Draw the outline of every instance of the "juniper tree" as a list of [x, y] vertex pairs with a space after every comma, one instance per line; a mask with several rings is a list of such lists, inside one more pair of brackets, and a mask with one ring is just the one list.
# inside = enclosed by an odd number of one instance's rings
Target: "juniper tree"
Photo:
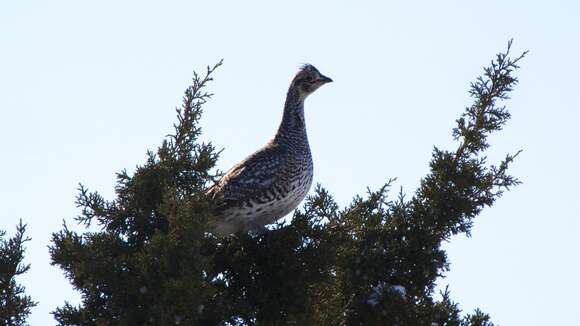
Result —
[[30, 313], [32, 308], [37, 304], [30, 296], [25, 294], [25, 288], [16, 282], [16, 277], [26, 273], [30, 268], [30, 264], [23, 264], [25, 249], [24, 244], [31, 239], [25, 236], [26, 226], [20, 221], [16, 228], [16, 232], [14, 236], [10, 238], [5, 238], [6, 232], [0, 230], [0, 325], [27, 325], [26, 320]]
[[508, 167], [516, 155], [509, 155], [496, 165], [486, 163], [487, 138], [491, 133], [501, 130], [511, 115], [501, 104], [517, 83], [514, 73], [523, 54], [515, 58], [509, 56], [511, 41], [506, 52], [499, 54], [469, 88], [473, 101], [458, 120], [452, 134], [458, 144], [454, 150], [434, 149], [430, 163], [430, 171], [421, 181], [419, 188], [408, 198], [401, 194], [389, 198], [390, 181], [380, 188], [354, 198], [350, 205], [340, 208], [326, 189], [319, 185], [289, 222], [277, 224], [267, 233], [220, 237], [210, 234], [207, 224], [213, 204], [205, 192], [219, 174], [213, 172], [219, 154], [211, 143], [201, 143], [199, 122], [203, 105], [212, 95], [204, 91], [214, 71], [221, 63], [207, 69], [204, 75], [194, 74], [193, 83], [185, 92], [174, 130], [134, 173], [117, 173], [116, 198], [109, 200], [81, 185], [76, 201], [81, 213], [75, 220], [86, 227], [95, 222], [101, 229], [97, 232], [73, 232], [65, 224], [61, 231], [54, 233], [51, 248], [52, 263], [62, 268], [74, 287], [83, 295], [79, 306], [66, 303], [53, 312], [60, 325], [286, 325], [493, 325], [488, 315], [478, 310], [463, 316], [447, 290], [437, 296], [434, 290], [436, 280], [448, 270], [449, 264], [441, 243], [460, 233], [469, 234], [475, 217], [519, 181], [508, 173]]

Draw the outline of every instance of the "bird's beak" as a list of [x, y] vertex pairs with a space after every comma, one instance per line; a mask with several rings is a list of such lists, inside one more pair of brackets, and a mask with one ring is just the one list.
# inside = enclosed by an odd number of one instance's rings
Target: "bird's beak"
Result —
[[322, 84], [329, 83], [329, 82], [333, 82], [333, 80], [332, 79], [321, 74], [320, 74], [318, 79], [317, 81]]

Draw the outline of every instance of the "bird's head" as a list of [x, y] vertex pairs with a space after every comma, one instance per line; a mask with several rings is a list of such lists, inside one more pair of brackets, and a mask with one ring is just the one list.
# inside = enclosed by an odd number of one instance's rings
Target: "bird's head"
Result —
[[298, 93], [302, 99], [306, 98], [307, 96], [311, 94], [315, 91], [321, 86], [327, 83], [332, 82], [332, 79], [323, 75], [313, 66], [309, 64], [304, 64], [294, 78], [292, 82], [292, 87], [298, 90]]

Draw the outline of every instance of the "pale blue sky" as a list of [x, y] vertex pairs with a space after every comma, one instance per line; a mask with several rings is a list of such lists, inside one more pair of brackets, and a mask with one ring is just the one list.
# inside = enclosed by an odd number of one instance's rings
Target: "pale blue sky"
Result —
[[174, 121], [174, 110], [195, 69], [226, 59], [210, 89], [217, 95], [207, 106], [203, 120], [204, 138], [225, 149], [218, 166], [224, 170], [264, 143], [277, 128], [287, 85], [300, 63], [310, 62], [336, 81], [307, 99], [306, 115], [315, 168], [315, 180], [328, 188], [343, 205], [354, 195], [382, 184], [390, 177], [398, 177], [395, 187], [411, 194], [426, 171], [433, 146], [455, 148], [449, 132], [465, 106], [470, 104], [468, 86], [497, 52], [504, 49], [508, 39], [515, 38], [514, 53], [531, 50], [519, 73], [520, 82], [507, 105], [514, 116], [504, 131], [492, 136], [489, 157], [492, 162], [523, 148], [511, 171], [524, 181], [476, 219], [472, 238], [454, 237], [447, 246], [452, 270], [439, 284], [450, 284], [451, 295], [468, 312], [479, 306], [501, 325], [579, 325], [580, 225], [578, 126], [580, 104], [577, 96], [580, 71], [580, 3], [576, 1], [374, 1], [298, 1], [279, 2], [163, 1], [3, 1], [0, 5], [0, 143], [4, 157], [0, 163], [0, 228], [12, 232], [20, 217], [30, 226], [27, 259], [33, 267], [21, 280], [38, 303], [29, 322], [33, 325], [54, 324], [49, 312], [67, 300], [76, 303], [79, 299], [58, 268], [49, 265], [48, 246], [51, 234], [78, 213], [73, 203], [78, 181], [112, 199], [115, 172], [144, 162], [146, 149], [155, 149]]

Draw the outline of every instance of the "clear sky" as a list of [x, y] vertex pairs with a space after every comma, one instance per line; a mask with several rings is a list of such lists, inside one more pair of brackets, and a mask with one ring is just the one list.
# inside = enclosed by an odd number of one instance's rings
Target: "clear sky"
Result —
[[78, 181], [112, 199], [115, 172], [144, 162], [146, 149], [155, 149], [174, 121], [174, 110], [194, 70], [225, 59], [211, 87], [216, 97], [208, 104], [203, 118], [204, 138], [225, 149], [218, 166], [224, 170], [263, 144], [276, 131], [288, 82], [300, 64], [310, 62], [336, 82], [323, 87], [306, 102], [306, 119], [314, 158], [315, 180], [329, 189], [343, 206], [355, 195], [383, 184], [388, 178], [398, 177], [395, 187], [411, 194], [426, 171], [433, 146], [455, 148], [450, 132], [456, 119], [470, 100], [467, 95], [468, 85], [513, 36], [515, 53], [531, 50], [518, 74], [520, 82], [507, 105], [514, 116], [505, 129], [490, 139], [489, 161], [498, 161], [505, 153], [525, 149], [511, 169], [523, 182], [476, 218], [472, 238], [454, 237], [447, 245], [452, 270], [438, 284], [449, 284], [453, 298], [468, 312], [479, 306], [501, 325], [580, 325], [580, 252], [580, 179], [578, 78], [580, 71], [580, 1], [262, 1], [1, 1], [0, 6], [0, 204], [0, 228], [12, 233], [19, 218], [29, 225], [27, 260], [33, 267], [21, 280], [39, 305], [32, 311], [31, 325], [53, 325], [50, 312], [66, 300], [78, 304], [79, 298], [58, 268], [50, 266], [47, 246], [52, 232], [60, 230], [63, 219], [72, 222], [78, 211], [73, 203]]

